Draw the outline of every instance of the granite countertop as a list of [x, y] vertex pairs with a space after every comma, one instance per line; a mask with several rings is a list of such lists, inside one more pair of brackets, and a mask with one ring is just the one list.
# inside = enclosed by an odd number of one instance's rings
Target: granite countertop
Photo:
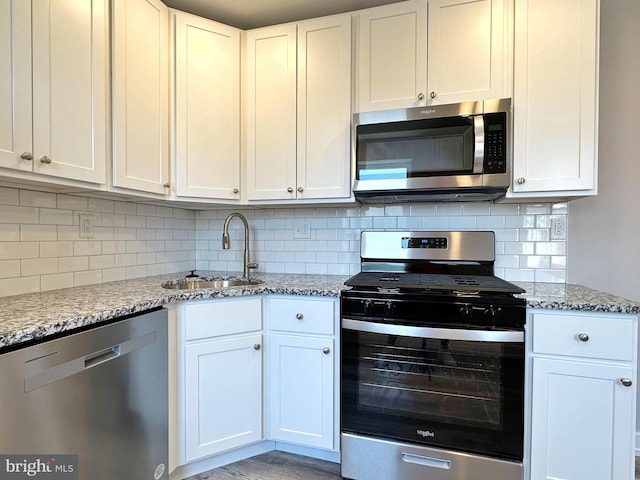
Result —
[[[8, 297], [0, 297], [0, 350], [63, 332], [185, 300], [269, 294], [302, 295], [338, 297], [348, 276], [273, 274], [255, 275], [263, 284], [219, 289], [171, 290], [161, 287], [162, 283], [184, 277], [178, 273], [159, 276]], [[630, 313], [640, 313], [640, 303], [635, 302], [577, 285], [538, 283], [517, 283], [528, 292], [522, 295], [530, 308]], [[238, 274], [218, 272], [198, 272], [202, 277], [227, 278], [237, 278]]]

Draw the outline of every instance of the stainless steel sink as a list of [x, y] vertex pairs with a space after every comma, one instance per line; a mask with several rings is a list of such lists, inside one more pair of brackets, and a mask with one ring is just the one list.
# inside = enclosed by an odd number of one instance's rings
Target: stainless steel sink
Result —
[[183, 290], [187, 290], [209, 288], [226, 288], [240, 286], [249, 286], [264, 283], [260, 280], [242, 279], [205, 280], [193, 280], [180, 280], [176, 282], [170, 282], [162, 284], [162, 287], [168, 289]]

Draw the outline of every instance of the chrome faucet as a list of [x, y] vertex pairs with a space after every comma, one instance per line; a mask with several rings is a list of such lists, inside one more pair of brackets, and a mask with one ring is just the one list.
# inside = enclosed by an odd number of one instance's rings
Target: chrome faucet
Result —
[[258, 268], [258, 264], [254, 262], [250, 262], [249, 249], [249, 227], [246, 218], [240, 213], [235, 212], [228, 215], [224, 221], [222, 239], [222, 249], [230, 249], [230, 240], [228, 230], [229, 222], [235, 217], [239, 218], [244, 223], [244, 246], [243, 269], [243, 278], [249, 278], [249, 269], [254, 269]]

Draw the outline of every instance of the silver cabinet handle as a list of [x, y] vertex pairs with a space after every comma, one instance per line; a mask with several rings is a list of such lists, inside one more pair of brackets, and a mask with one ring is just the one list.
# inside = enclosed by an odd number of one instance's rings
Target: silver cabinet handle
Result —
[[423, 100], [425, 96], [424, 93], [420, 92], [422, 93], [419, 93], [417, 97], [419, 101], [420, 100]]
[[577, 336], [580, 341], [585, 342], [589, 341], [589, 335], [585, 333], [579, 333]]
[[233, 190], [234, 195], [235, 194], [239, 193], [239, 189], [235, 188]]
[[52, 159], [48, 156], [46, 155], [40, 158], [40, 162], [44, 164], [50, 164], [52, 163]]
[[291, 193], [293, 192], [293, 188], [292, 187], [288, 187], [287, 190], [287, 192]]
[[254, 344], [254, 349], [256, 350], [260, 350], [261, 346], [260, 344]]
[[631, 379], [625, 378], [621, 378], [623, 379], [620, 379], [621, 384], [626, 387], [631, 387], [632, 385], [633, 384]]
[[31, 161], [33, 160], [33, 154], [27, 150], [20, 155], [20, 158], [24, 160]]
[[517, 179], [517, 183], [521, 185], [525, 183], [526, 181], [524, 177], [520, 177]]
[[434, 99], [437, 95], [435, 91], [430, 92], [430, 95], [429, 95], [431, 99]]
[[303, 314], [301, 313], [297, 313], [296, 315], [296, 319], [300, 320], [303, 319]]
[[322, 349], [323, 353], [324, 355], [325, 353], [325, 355], [330, 353], [330, 348], [326, 347]]
[[301, 193], [304, 191], [303, 187], [301, 186], [297, 188], [297, 191]]

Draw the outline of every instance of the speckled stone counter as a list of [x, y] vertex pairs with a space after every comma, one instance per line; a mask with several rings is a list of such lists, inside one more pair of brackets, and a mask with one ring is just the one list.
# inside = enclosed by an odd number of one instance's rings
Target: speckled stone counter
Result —
[[[181, 278], [181, 273], [146, 278], [11, 297], [0, 297], [0, 353], [6, 348], [61, 333], [184, 300], [251, 295], [275, 294], [324, 296], [337, 297], [345, 287], [343, 283], [348, 276], [262, 274], [254, 277], [264, 282], [257, 285], [219, 289], [169, 290], [162, 287], [162, 283]], [[640, 313], [640, 302], [635, 302], [577, 285], [534, 283], [519, 283], [527, 292], [523, 296], [531, 308], [632, 313]], [[229, 278], [235, 275], [218, 272], [198, 272], [205, 276], [220, 278]]]
[[571, 284], [537, 283], [527, 283], [519, 282], [516, 284], [526, 290], [526, 294], [520, 295], [527, 300], [527, 306], [531, 308], [546, 309], [602, 312], [640, 314], [640, 303], [579, 285]]
[[[102, 322], [184, 300], [251, 295], [276, 294], [326, 296], [338, 297], [347, 276], [301, 275], [283, 275], [273, 274], [255, 275], [263, 284], [217, 289], [169, 290], [162, 287], [162, 283], [180, 278], [181, 273], [80, 287], [56, 290], [47, 292], [0, 298], [0, 350], [15, 345]], [[237, 274], [226, 274], [218, 272], [200, 272], [204, 277], [223, 278], [238, 278]]]

